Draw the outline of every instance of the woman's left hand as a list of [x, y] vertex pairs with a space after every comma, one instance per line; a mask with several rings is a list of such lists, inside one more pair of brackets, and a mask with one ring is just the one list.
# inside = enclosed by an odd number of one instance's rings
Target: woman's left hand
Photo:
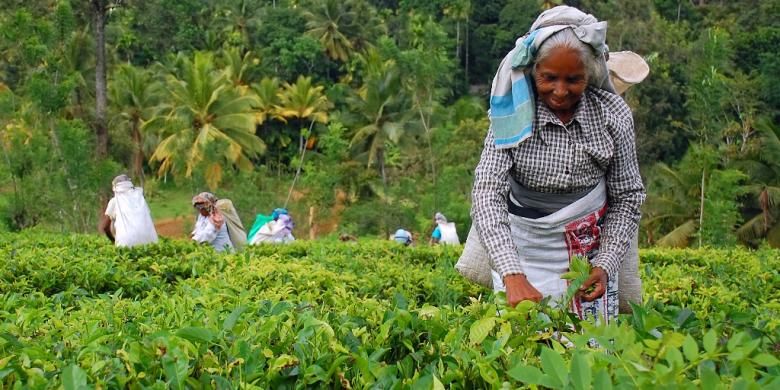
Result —
[[[578, 294], [582, 300], [589, 302], [601, 297], [606, 291], [608, 279], [606, 272], [601, 267], [594, 267], [591, 271], [588, 279], [583, 284], [579, 290]], [[594, 287], [590, 293], [585, 292], [592, 287]]]

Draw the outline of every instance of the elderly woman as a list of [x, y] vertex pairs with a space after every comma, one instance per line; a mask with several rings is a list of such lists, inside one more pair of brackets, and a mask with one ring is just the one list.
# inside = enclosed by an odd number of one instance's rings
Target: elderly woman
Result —
[[230, 239], [227, 226], [225, 219], [220, 210], [216, 207], [217, 199], [214, 195], [208, 192], [203, 192], [193, 197], [192, 201], [193, 207], [199, 212], [193, 232], [191, 234], [192, 239], [199, 243], [208, 243], [214, 247], [216, 251], [221, 252], [226, 250], [232, 252], [234, 247]]
[[604, 56], [608, 51], [605, 44], [606, 24], [572, 7], [559, 6], [542, 13], [526, 35], [518, 39], [516, 46], [503, 60], [493, 81], [489, 115], [491, 124], [475, 174], [472, 216], [493, 268], [494, 289], [506, 291], [508, 303], [513, 306], [524, 300], [538, 301], [549, 295], [555, 300], [565, 295], [568, 285], [561, 277], [575, 254], [587, 257], [593, 267], [589, 277], [570, 306], [580, 317], [593, 316], [607, 320], [617, 314], [617, 274], [628, 246], [636, 233], [640, 215], [639, 208], [645, 197], [636, 156], [632, 114], [625, 102], [616, 94], [609, 80]]

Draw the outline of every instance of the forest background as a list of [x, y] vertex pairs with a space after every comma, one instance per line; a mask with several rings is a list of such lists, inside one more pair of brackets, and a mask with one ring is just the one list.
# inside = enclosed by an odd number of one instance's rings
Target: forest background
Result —
[[457, 223], [462, 238], [468, 230], [471, 183], [487, 128], [486, 105], [490, 83], [499, 61], [542, 10], [561, 4], [576, 6], [609, 22], [608, 41], [611, 51], [632, 50], [642, 55], [650, 65], [650, 76], [624, 96], [634, 111], [639, 161], [648, 192], [640, 230], [642, 246], [780, 246], [780, 24], [780, 0], [709, 1], [705, 0], [595, 0], [563, 1], [517, 0], [221, 0], [0, 0], [0, 209], [0, 229], [19, 230], [33, 227], [66, 232], [94, 232], [115, 175], [126, 171], [145, 191], [160, 230], [164, 235], [184, 235], [192, 222], [191, 196], [206, 189], [233, 200], [246, 226], [259, 214], [287, 204], [296, 222], [296, 236], [306, 238], [344, 233], [383, 236], [403, 226], [424, 239], [433, 229], [432, 215], [439, 210]]

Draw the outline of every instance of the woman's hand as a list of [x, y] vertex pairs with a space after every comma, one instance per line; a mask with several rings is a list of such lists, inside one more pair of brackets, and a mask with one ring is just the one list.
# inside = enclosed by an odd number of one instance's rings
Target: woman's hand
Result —
[[508, 275], [504, 278], [504, 282], [506, 290], [506, 296], [508, 304], [512, 307], [515, 307], [520, 301], [529, 300], [536, 302], [540, 302], [544, 296], [534, 287], [528, 281], [524, 274], [515, 274], [513, 275]]
[[[606, 272], [601, 267], [593, 267], [589, 277], [580, 288], [578, 294], [581, 299], [588, 302], [592, 301], [602, 296], [606, 291], [608, 279]], [[592, 286], [593, 288], [589, 293], [587, 292]]]

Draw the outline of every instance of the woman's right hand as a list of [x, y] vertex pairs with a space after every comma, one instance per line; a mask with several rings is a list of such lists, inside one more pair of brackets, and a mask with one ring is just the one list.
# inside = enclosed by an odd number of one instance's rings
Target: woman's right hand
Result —
[[514, 275], [508, 275], [504, 278], [504, 282], [506, 290], [506, 296], [508, 304], [512, 307], [515, 307], [520, 301], [529, 300], [536, 302], [540, 302], [544, 296], [534, 287], [528, 281], [524, 274], [516, 274]]

